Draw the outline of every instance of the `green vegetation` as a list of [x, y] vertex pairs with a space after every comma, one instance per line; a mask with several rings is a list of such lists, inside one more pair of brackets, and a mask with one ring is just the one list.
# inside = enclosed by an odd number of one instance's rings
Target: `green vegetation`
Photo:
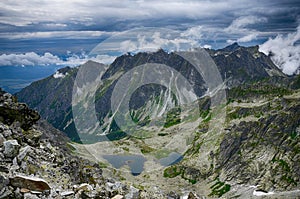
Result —
[[164, 149], [159, 150], [154, 153], [155, 158], [159, 159], [163, 158], [168, 157], [171, 152], [171, 151], [168, 150], [163, 148]]
[[193, 184], [197, 183], [197, 179], [193, 179], [186, 177], [185, 177], [184, 173], [184, 169], [182, 167], [174, 165], [173, 165], [169, 167], [164, 170], [164, 177], [167, 178], [173, 178], [180, 175], [181, 177], [182, 178], [186, 180], [190, 183]]
[[212, 114], [210, 112], [203, 120], [203, 122], [209, 122], [211, 120], [212, 116]]
[[217, 177], [216, 182], [216, 183], [210, 187], [212, 191], [209, 195], [210, 196], [215, 196], [220, 197], [229, 191], [230, 191], [231, 185], [227, 184], [224, 183], [226, 182], [221, 182]]
[[297, 186], [297, 182], [293, 179], [292, 178], [292, 177], [285, 175], [281, 177], [281, 180], [288, 182], [290, 184], [295, 184], [293, 185]]
[[131, 117], [133, 122], [140, 126], [144, 126], [148, 125], [151, 121], [151, 119], [149, 115], [147, 116], [142, 120], [141, 121], [141, 116], [143, 113], [142, 114], [142, 109], [138, 109], [140, 110], [131, 110], [130, 113], [130, 117]]
[[113, 82], [113, 80], [107, 79], [105, 80], [104, 81], [102, 85], [100, 90], [99, 88], [96, 92], [95, 97], [95, 101], [98, 101], [101, 97], [105, 96], [104, 95], [112, 84]]
[[230, 97], [227, 101], [226, 105], [227, 105], [234, 102], [235, 100], [231, 98]]
[[174, 165], [170, 167], [169, 167], [164, 170], [164, 177], [167, 178], [173, 178], [181, 174], [182, 173], [182, 169]]
[[231, 99], [239, 99], [241, 98], [246, 99], [250, 97], [255, 97], [262, 96], [266, 97], [267, 96], [273, 97], [271, 96], [280, 96], [287, 95], [292, 93], [292, 91], [286, 88], [282, 87], [278, 87], [273, 85], [269, 85], [260, 83], [257, 83], [257, 84], [241, 86], [230, 89], [228, 95], [230, 100]]
[[298, 133], [295, 131], [291, 133], [290, 136], [291, 139], [294, 139], [298, 137]]
[[281, 159], [272, 158], [272, 163], [277, 163], [279, 167], [283, 172], [284, 170], [284, 172], [280, 179], [281, 180], [293, 185], [297, 186], [297, 182], [290, 176], [291, 174], [291, 169], [289, 165], [285, 160]]
[[174, 108], [170, 110], [167, 114], [166, 123], [165, 121], [164, 127], [167, 128], [175, 125], [180, 123], [181, 121], [180, 116], [181, 110], [178, 106], [178, 108]]
[[129, 148], [127, 147], [122, 147], [123, 150], [129, 152]]
[[100, 168], [107, 168], [108, 166], [108, 164], [103, 162], [100, 162], [98, 163]]
[[196, 142], [198, 138], [195, 138], [194, 142], [193, 140], [193, 146], [188, 149], [185, 153], [185, 155], [193, 155], [199, 153], [199, 151], [203, 143], [203, 141], [201, 142]]
[[208, 115], [210, 112], [209, 108], [208, 110], [201, 110], [200, 115], [204, 120]]
[[144, 144], [140, 146], [141, 148], [141, 152], [144, 154], [150, 153], [154, 151], [155, 150], [147, 145]]
[[197, 180], [193, 179], [186, 179], [192, 184], [196, 184], [197, 182]]
[[291, 169], [290, 168], [288, 164], [285, 160], [281, 159], [279, 159], [273, 158], [272, 161], [274, 164], [275, 162], [279, 164], [279, 165], [284, 171], [289, 172], [290, 172]]

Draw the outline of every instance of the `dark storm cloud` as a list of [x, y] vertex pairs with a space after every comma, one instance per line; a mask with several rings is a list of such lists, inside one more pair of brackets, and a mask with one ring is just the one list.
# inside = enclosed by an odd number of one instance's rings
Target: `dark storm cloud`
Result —
[[[168, 28], [180, 31], [184, 37], [184, 40], [195, 42], [200, 46], [219, 48], [236, 41], [245, 45], [261, 44], [270, 38], [274, 38], [279, 34], [286, 34], [296, 32], [300, 19], [300, 6], [298, 0], [263, 0], [167, 0], [163, 1], [159, 0], [88, 0], [55, 0], [51, 1], [45, 0], [33, 0], [23, 1], [7, 0], [0, 2], [0, 43], [2, 47], [0, 53], [12, 54], [32, 52], [42, 54], [49, 52], [55, 55], [62, 54], [69, 50], [74, 52], [89, 51], [99, 42], [119, 32], [141, 27]], [[6, 59], [13, 56], [2, 56]]]
[[[297, 1], [264, 1], [250, 0], [242, 1], [236, 0], [220, 1], [193, 1], [195, 0], [160, 1], [156, 0], [146, 1], [139, 0], [135, 1], [131, 0], [115, 1], [108, 0], [96, 1], [85, 1], [81, 0], [73, 1], [36, 1], [32, 0], [24, 2], [8, 1], [0, 2], [0, 23], [12, 26], [6, 30], [18, 32], [50, 31], [85, 30], [118, 31], [140, 26], [165, 27], [176, 27], [180, 29], [191, 27], [196, 25], [209, 26], [220, 28], [230, 25], [235, 18], [243, 16], [267, 17], [269, 23], [267, 26], [269, 31], [279, 29], [282, 25], [287, 27], [287, 23], [295, 28], [298, 17], [299, 7]], [[5, 29], [1, 28], [1, 32], [6, 33]]]

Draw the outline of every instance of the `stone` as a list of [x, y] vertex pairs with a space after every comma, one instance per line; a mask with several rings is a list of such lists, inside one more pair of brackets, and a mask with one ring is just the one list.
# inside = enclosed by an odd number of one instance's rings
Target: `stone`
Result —
[[12, 133], [9, 127], [6, 125], [2, 123], [0, 123], [0, 134], [2, 134], [4, 138], [8, 138], [7, 137], [12, 135]]
[[25, 130], [24, 134], [26, 141], [28, 144], [35, 147], [40, 145], [40, 141], [42, 134], [40, 131], [33, 129], [31, 129], [26, 131]]
[[12, 131], [9, 129], [5, 129], [3, 132], [3, 136], [7, 138], [8, 137], [12, 135]]
[[0, 190], [1, 190], [9, 184], [9, 179], [8, 179], [4, 176], [0, 175]]
[[8, 167], [4, 165], [0, 165], [0, 172], [8, 173], [9, 171]]
[[22, 193], [26, 193], [30, 192], [30, 190], [25, 188], [21, 188], [20, 191]]
[[98, 194], [96, 191], [91, 191], [89, 192], [82, 192], [81, 194], [81, 198], [96, 198]]
[[13, 166], [17, 166], [18, 168], [18, 162], [16, 157], [14, 157], [13, 160]]
[[0, 147], [3, 146], [4, 141], [6, 141], [6, 140], [2, 134], [0, 132]]
[[188, 199], [200, 199], [197, 195], [191, 192], [190, 192], [188, 196]]
[[14, 176], [16, 177], [10, 178], [10, 182], [12, 186], [16, 187], [30, 189], [28, 190], [35, 191], [39, 191], [44, 192], [42, 191], [50, 190], [51, 189], [48, 183], [44, 180], [40, 178], [32, 177], [23, 176], [19, 175]]
[[130, 188], [129, 193], [125, 195], [125, 198], [128, 199], [135, 199], [139, 197], [139, 189], [136, 188], [132, 186], [130, 186]]
[[14, 197], [17, 198], [22, 198], [22, 193], [21, 193], [19, 188], [17, 188], [14, 192]]
[[80, 184], [76, 189], [75, 187], [76, 192], [78, 192], [82, 190], [83, 191], [92, 191], [93, 189], [94, 188], [90, 185], [86, 183], [82, 183], [84, 184]]
[[176, 193], [172, 191], [167, 195], [168, 199], [180, 199], [180, 196]]
[[25, 193], [24, 195], [24, 199], [39, 199], [39, 197], [31, 193]]
[[8, 140], [3, 143], [4, 145], [4, 155], [7, 157], [12, 158], [16, 156], [18, 154], [20, 146], [17, 141], [18, 140]]
[[26, 146], [26, 147], [21, 148], [17, 157], [19, 162], [20, 162], [25, 158], [28, 153], [32, 151], [31, 147], [30, 146]]
[[123, 199], [124, 197], [124, 196], [117, 194], [119, 195], [117, 195], [111, 198], [114, 199]]
[[42, 192], [40, 191], [30, 191], [30, 193], [38, 195], [38, 194], [42, 194]]
[[76, 193], [73, 191], [65, 191], [60, 194], [63, 198], [64, 197], [73, 195]]
[[9, 197], [12, 193], [12, 191], [8, 189], [6, 189], [4, 193], [0, 194], [0, 199], [12, 198], [13, 197]]

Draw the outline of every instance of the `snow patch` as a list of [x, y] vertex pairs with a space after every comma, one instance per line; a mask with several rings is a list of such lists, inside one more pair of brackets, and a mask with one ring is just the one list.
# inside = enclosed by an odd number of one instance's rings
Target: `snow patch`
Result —
[[64, 78], [67, 74], [68, 76], [68, 73], [64, 74], [57, 71], [56, 72], [53, 76], [55, 79], [60, 78]]
[[275, 193], [273, 192], [268, 192], [258, 191], [254, 190], [253, 193], [254, 196], [262, 196], [271, 195]]

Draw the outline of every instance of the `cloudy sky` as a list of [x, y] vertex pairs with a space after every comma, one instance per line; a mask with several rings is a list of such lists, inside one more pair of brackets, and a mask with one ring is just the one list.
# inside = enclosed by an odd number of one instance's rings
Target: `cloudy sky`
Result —
[[0, 2], [0, 65], [28, 65], [54, 63], [60, 62], [67, 57], [69, 62], [79, 59], [85, 59], [87, 54], [99, 43], [120, 33], [138, 28], [143, 29], [149, 27], [153, 29], [165, 28], [177, 31], [178, 34], [173, 34], [181, 38], [168, 38], [173, 41], [193, 41], [195, 45], [216, 48], [220, 48], [236, 41], [243, 45], [259, 45], [267, 42], [262, 51], [267, 53], [272, 45], [277, 45], [277, 50], [282, 48], [280, 39], [292, 50], [298, 49], [300, 31], [298, 27], [300, 23], [300, 5], [299, 0], [198, 0], [109, 0], [51, 0], [30, 0], [24, 1], [6, 0]]

